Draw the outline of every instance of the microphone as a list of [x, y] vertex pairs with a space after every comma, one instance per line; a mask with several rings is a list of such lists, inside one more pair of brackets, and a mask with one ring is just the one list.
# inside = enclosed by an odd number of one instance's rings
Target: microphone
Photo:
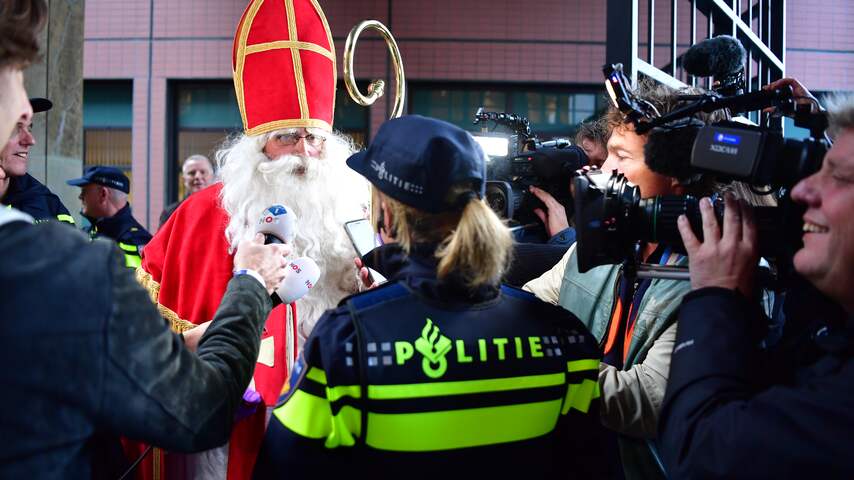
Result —
[[696, 77], [714, 77], [715, 81], [713, 89], [725, 96], [737, 95], [743, 91], [744, 69], [747, 58], [747, 53], [741, 42], [732, 36], [720, 35], [699, 42], [689, 48], [683, 55], [682, 64], [686, 72]]
[[294, 302], [308, 293], [316, 284], [320, 276], [320, 269], [314, 260], [308, 257], [299, 257], [290, 262], [287, 268], [288, 272], [282, 282], [277, 289], [272, 295], [274, 305], [281, 303], [289, 304]]
[[256, 225], [255, 230], [256, 233], [263, 233], [265, 238], [265, 244], [278, 243], [291, 243], [296, 235], [295, 216], [286, 206], [276, 204], [271, 206], [264, 210], [259, 221]]
[[675, 178], [683, 185], [687, 185], [700, 177], [691, 170], [691, 161], [694, 142], [700, 130], [705, 125], [702, 121], [694, 119], [673, 122], [660, 127], [655, 127], [646, 135], [647, 139], [644, 148], [644, 155], [647, 166], [653, 171], [662, 175]]

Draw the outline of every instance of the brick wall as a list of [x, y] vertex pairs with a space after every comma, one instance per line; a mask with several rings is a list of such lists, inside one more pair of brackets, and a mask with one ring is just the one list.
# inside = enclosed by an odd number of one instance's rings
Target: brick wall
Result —
[[[602, 81], [600, 68], [605, 59], [605, 0], [538, 0], [524, 3], [517, 0], [320, 0], [335, 38], [339, 60], [347, 32], [360, 20], [373, 17], [389, 26], [399, 42], [409, 81], [515, 82], [537, 84], [597, 84]], [[84, 77], [88, 79], [133, 79], [133, 125], [134, 213], [144, 225], [155, 226], [164, 201], [167, 131], [167, 80], [172, 79], [230, 79], [231, 38], [247, 0], [87, 0], [85, 15]], [[854, 2], [847, 0], [790, 0], [787, 4], [787, 74], [799, 77], [813, 90], [854, 90]], [[355, 70], [360, 78], [385, 77], [388, 66], [386, 48], [375, 33], [366, 32], [357, 52]], [[670, 1], [656, 0], [656, 44], [669, 42]], [[679, 51], [689, 47], [690, 2], [679, 3]], [[375, 132], [385, 118], [389, 103], [382, 98], [370, 111], [371, 132]], [[656, 47], [654, 64], [661, 67], [669, 61], [669, 48]], [[646, 2], [641, 2], [639, 34], [646, 39]], [[698, 37], [705, 35], [705, 21], [700, 17]], [[638, 54], [647, 54], [644, 45]]]

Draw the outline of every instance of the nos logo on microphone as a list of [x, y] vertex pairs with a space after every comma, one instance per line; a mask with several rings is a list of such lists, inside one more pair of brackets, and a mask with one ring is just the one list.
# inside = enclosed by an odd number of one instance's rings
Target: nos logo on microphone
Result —
[[289, 214], [287, 210], [284, 206], [280, 205], [273, 205], [268, 208], [265, 211], [262, 219], [262, 223], [273, 223], [278, 219], [274, 218], [276, 217]]

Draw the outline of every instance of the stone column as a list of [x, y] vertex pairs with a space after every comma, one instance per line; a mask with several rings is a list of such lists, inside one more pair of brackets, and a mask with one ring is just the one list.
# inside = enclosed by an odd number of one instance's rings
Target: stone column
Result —
[[25, 86], [30, 97], [46, 97], [54, 103], [51, 111], [34, 114], [33, 132], [37, 143], [31, 150], [28, 172], [59, 196], [79, 224], [79, 188], [66, 185], [65, 181], [82, 174], [83, 154], [83, 78], [84, 0], [48, 0], [49, 12], [48, 21], [42, 33], [41, 46], [42, 61], [28, 69], [25, 74]]

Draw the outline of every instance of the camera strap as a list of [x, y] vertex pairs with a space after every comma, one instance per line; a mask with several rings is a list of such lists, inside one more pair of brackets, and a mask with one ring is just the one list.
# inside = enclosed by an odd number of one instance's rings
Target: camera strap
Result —
[[[627, 358], [632, 339], [640, 304], [653, 279], [645, 279], [639, 280], [634, 274], [627, 272], [625, 266], [619, 278], [617, 290], [618, 294], [609, 324], [607, 339], [605, 345], [603, 362], [622, 369]], [[678, 259], [678, 255], [673, 255], [670, 247], [659, 246], [649, 258], [660, 265], [667, 265], [671, 258]]]

